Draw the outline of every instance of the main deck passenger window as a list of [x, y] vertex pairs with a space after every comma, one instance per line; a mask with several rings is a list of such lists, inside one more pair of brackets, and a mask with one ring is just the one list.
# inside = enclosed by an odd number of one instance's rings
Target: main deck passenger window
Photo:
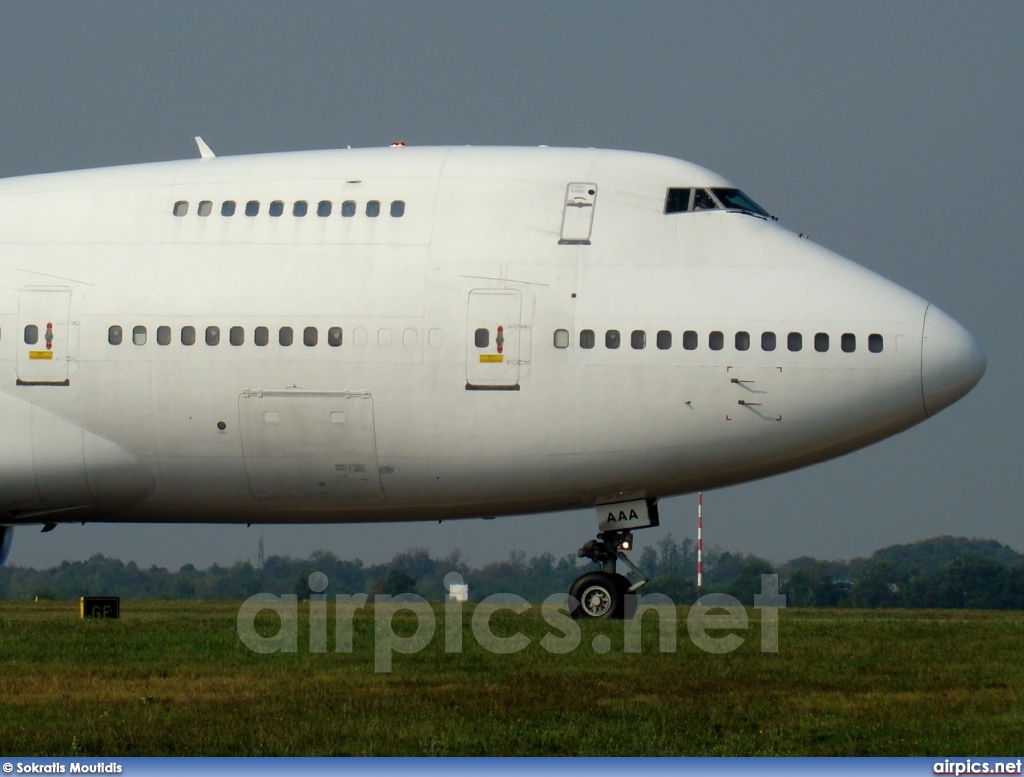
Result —
[[223, 202], [221, 208], [221, 215], [225, 217], [230, 217], [234, 215], [236, 210], [236, 205], [235, 201], [228, 200]]
[[686, 330], [683, 334], [683, 348], [686, 350], [696, 350], [698, 346], [698, 335], [696, 331], [692, 330]]
[[284, 205], [283, 201], [271, 201], [269, 208], [269, 215], [272, 217], [280, 217], [283, 213], [284, 209]]
[[826, 333], [816, 333], [814, 339], [814, 347], [817, 352], [827, 352], [829, 349], [829, 335]]
[[367, 201], [366, 208], [366, 216], [368, 217], [375, 218], [379, 216], [380, 212], [380, 202], [375, 200]]
[[229, 341], [232, 346], [240, 346], [244, 344], [244, 329], [240, 326], [233, 326], [229, 331]]
[[565, 329], [556, 329], [553, 338], [553, 344], [555, 348], [564, 349], [568, 347], [569, 343], [569, 332]]
[[171, 342], [171, 328], [168, 326], [159, 326], [157, 330], [157, 344], [161, 346], [168, 346]]
[[338, 347], [342, 345], [343, 339], [343, 331], [341, 327], [331, 327], [328, 331], [328, 345], [331, 347]]
[[259, 201], [252, 200], [246, 203], [245, 212], [246, 217], [254, 217], [258, 215], [260, 209], [260, 205]]
[[634, 330], [631, 334], [631, 346], [633, 349], [640, 350], [646, 348], [646, 332], [643, 330]]
[[607, 330], [605, 337], [605, 346], [609, 349], [619, 349], [621, 342], [621, 336], [619, 330]]
[[390, 214], [392, 217], [399, 218], [404, 216], [405, 210], [405, 201], [396, 200], [391, 203], [390, 210]]
[[657, 348], [661, 350], [669, 350], [672, 346], [672, 332], [665, 330], [660, 330], [657, 334], [656, 340]]
[[333, 204], [331, 201], [323, 200], [318, 203], [317, 210], [317, 215], [320, 217], [327, 217], [331, 215], [333, 208]]
[[724, 345], [724, 334], [720, 331], [712, 331], [709, 335], [709, 347], [711, 350], [718, 351], [723, 349]]
[[198, 215], [201, 217], [207, 217], [211, 215], [212, 211], [212, 201], [200, 201], [198, 208]]
[[761, 341], [761, 346], [763, 351], [774, 351], [776, 348], [776, 333], [769, 331], [762, 332]]
[[305, 201], [296, 201], [293, 206], [293, 216], [298, 217], [303, 217], [307, 215], [308, 209], [308, 203]]
[[882, 334], [870, 334], [868, 340], [868, 348], [871, 353], [878, 353], [882, 352], [884, 344]]
[[191, 346], [195, 344], [196, 340], [196, 329], [192, 326], [184, 326], [181, 330], [181, 343], [185, 346]]
[[294, 340], [294, 334], [291, 327], [282, 327], [279, 331], [279, 344], [286, 347], [291, 346]]
[[318, 329], [315, 327], [305, 327], [303, 334], [303, 344], [308, 347], [315, 347], [318, 343]]
[[121, 326], [114, 325], [108, 328], [108, 344], [116, 346], [121, 345], [123, 338], [123, 331]]
[[220, 329], [216, 326], [210, 326], [206, 328], [205, 337], [205, 341], [208, 346], [217, 346], [220, 342]]
[[137, 346], [145, 345], [147, 341], [147, 331], [145, 326], [136, 326], [133, 330], [133, 344]]
[[267, 327], [263, 326], [258, 326], [254, 331], [254, 342], [256, 346], [261, 347], [267, 346], [269, 342], [269, 331]]
[[341, 210], [341, 215], [347, 218], [355, 216], [356, 210], [356, 203], [350, 199], [342, 203]]
[[583, 349], [591, 349], [595, 347], [596, 340], [594, 331], [589, 329], [580, 330], [580, 347]]
[[734, 342], [736, 349], [739, 351], [747, 351], [750, 347], [750, 336], [748, 332], [740, 331], [735, 334]]
[[798, 332], [790, 332], [787, 337], [787, 346], [789, 351], [794, 352], [798, 352], [802, 350], [802, 334]]
[[843, 352], [850, 353], [855, 352], [856, 348], [856, 336], [851, 333], [844, 333], [841, 338], [841, 348]]

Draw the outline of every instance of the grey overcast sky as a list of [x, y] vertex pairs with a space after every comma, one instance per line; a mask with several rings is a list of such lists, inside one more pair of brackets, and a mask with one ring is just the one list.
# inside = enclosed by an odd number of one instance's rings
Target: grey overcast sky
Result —
[[[994, 538], [1024, 552], [1022, 445], [1024, 328], [1021, 324], [1024, 145], [1024, 2], [685, 3], [681, 2], [214, 2], [0, 2], [0, 176], [196, 156], [192, 137], [199, 133], [220, 155], [341, 146], [472, 144], [595, 146], [649, 151], [691, 160], [729, 177], [792, 228], [896, 281], [945, 309], [978, 337], [989, 356], [988, 374], [967, 398], [913, 430], [853, 455], [803, 471], [704, 495], [706, 542], [780, 561], [806, 554], [836, 559], [865, 555], [883, 546], [945, 534]], [[10, 564], [47, 566], [97, 553], [171, 568], [255, 559], [261, 534], [268, 554], [303, 556], [319, 548], [374, 563], [418, 545], [440, 555], [460, 547], [473, 565], [507, 557], [510, 551], [569, 553], [593, 535], [594, 519], [589, 512], [438, 524], [242, 527], [69, 525], [42, 536], [35, 528], [18, 529]], [[664, 500], [661, 527], [636, 536], [640, 547], [667, 534], [695, 536], [695, 496]]]

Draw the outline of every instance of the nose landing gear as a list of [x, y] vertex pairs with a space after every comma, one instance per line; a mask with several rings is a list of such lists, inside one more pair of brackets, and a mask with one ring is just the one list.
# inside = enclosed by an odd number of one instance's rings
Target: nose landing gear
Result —
[[[570, 596], [578, 602], [571, 610], [571, 615], [575, 618], [606, 619], [620, 619], [632, 617], [636, 604], [635, 591], [648, 582], [648, 578], [629, 560], [624, 551], [632, 548], [632, 533], [628, 531], [613, 531], [601, 533], [597, 539], [588, 541], [578, 552], [578, 556], [588, 558], [602, 565], [601, 571], [588, 572], [577, 579], [570, 588]], [[621, 559], [629, 568], [636, 581], [616, 572], [616, 563]]]

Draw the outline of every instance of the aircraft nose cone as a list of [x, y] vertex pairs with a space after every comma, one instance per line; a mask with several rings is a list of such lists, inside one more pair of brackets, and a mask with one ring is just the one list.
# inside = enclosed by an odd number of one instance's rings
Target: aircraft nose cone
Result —
[[986, 371], [986, 357], [981, 347], [972, 335], [956, 321], [934, 305], [929, 305], [925, 315], [922, 339], [921, 374], [923, 401], [926, 414], [930, 417], [962, 398], [980, 381]]

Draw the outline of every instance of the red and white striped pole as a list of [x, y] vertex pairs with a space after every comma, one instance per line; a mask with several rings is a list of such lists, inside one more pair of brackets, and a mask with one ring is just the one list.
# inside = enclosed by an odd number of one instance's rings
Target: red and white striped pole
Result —
[[697, 534], [696, 546], [697, 558], [697, 587], [702, 588], [703, 565], [702, 554], [702, 492], [698, 492], [698, 511]]

